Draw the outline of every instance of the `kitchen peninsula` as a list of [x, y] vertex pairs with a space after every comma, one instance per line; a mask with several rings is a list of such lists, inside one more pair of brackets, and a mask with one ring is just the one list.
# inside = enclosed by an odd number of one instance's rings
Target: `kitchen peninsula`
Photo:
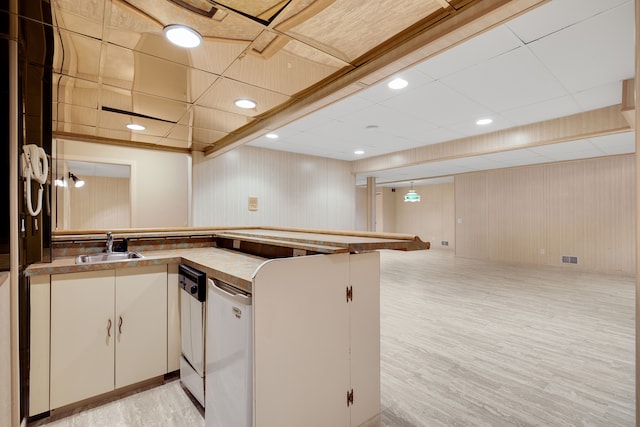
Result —
[[[120, 261], [76, 264], [77, 255], [104, 251], [106, 231], [54, 233], [53, 240], [54, 262], [47, 264], [34, 264], [27, 269], [32, 289], [30, 416], [66, 411], [78, 402], [84, 402], [175, 371], [180, 353], [177, 265], [183, 263], [206, 273], [207, 278], [224, 282], [251, 295], [253, 302], [252, 334], [253, 398], [251, 409], [254, 427], [283, 426], [360, 426], [380, 413], [379, 268], [379, 249], [416, 250], [429, 248], [429, 243], [410, 235], [274, 228], [240, 227], [143, 230], [113, 230], [116, 244], [127, 238], [128, 249], [140, 252], [143, 258]], [[117, 292], [125, 293], [128, 286], [123, 279], [122, 291], [118, 291], [121, 276], [144, 282], [148, 276], [156, 278], [151, 285], [156, 304], [134, 309], [157, 314], [156, 323], [165, 323], [157, 331], [141, 330], [143, 355], [149, 347], [166, 349], [160, 356], [152, 354], [133, 362], [123, 355], [118, 359], [123, 333], [111, 328], [120, 312], [131, 312], [133, 308], [114, 309], [111, 301], [108, 317], [97, 319], [89, 334], [98, 333], [98, 347], [109, 345], [112, 333], [116, 338], [116, 373], [108, 373], [105, 387], [89, 390], [68, 388], [74, 376], [85, 380], [96, 368], [91, 365], [95, 359], [81, 354], [70, 354], [59, 345], [66, 342], [59, 326], [76, 308], [91, 304], [93, 291], [77, 296], [93, 280], [102, 280]], [[155, 356], [158, 368], [147, 370], [143, 377], [128, 377], [117, 372], [137, 372], [141, 366], [119, 366], [121, 361], [149, 367]], [[65, 300], [58, 289], [75, 277], [82, 277]], [[134, 322], [125, 320], [126, 332], [136, 329]], [[144, 341], [155, 337], [159, 348]], [[110, 301], [108, 291], [99, 298]], [[154, 317], [130, 314], [132, 318]]]

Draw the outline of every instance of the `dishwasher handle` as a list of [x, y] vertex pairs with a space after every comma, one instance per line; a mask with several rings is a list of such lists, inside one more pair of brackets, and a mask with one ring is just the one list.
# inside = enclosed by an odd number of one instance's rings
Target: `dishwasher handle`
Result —
[[208, 279], [209, 284], [213, 290], [220, 294], [229, 298], [238, 303], [248, 306], [252, 305], [252, 295], [241, 290], [236, 288], [229, 284], [216, 279]]

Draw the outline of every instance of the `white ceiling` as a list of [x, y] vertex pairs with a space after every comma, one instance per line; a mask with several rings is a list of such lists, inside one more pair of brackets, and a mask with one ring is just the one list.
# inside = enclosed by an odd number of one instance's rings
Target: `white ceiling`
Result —
[[[634, 0], [553, 0], [544, 5], [399, 74], [410, 83], [407, 88], [394, 91], [387, 87], [389, 78], [339, 102], [273, 131], [280, 137], [273, 141], [262, 136], [248, 145], [350, 161], [447, 141], [584, 112], [622, 103], [622, 81], [634, 77]], [[397, 181], [406, 181], [483, 170], [635, 152], [634, 132], [619, 134], [546, 146], [432, 163], [366, 174], [377, 177], [377, 183], [401, 186]], [[487, 117], [494, 119], [490, 125], [479, 127], [475, 121]], [[366, 181], [366, 175], [358, 175], [356, 181], [360, 185]], [[366, 151], [362, 156], [353, 153], [357, 150]]]

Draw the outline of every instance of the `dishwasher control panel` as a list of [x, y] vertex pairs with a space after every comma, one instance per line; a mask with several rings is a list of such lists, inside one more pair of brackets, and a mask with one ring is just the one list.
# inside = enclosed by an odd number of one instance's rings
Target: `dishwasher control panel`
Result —
[[178, 282], [179, 286], [189, 294], [199, 301], [204, 302], [206, 299], [206, 274], [187, 265], [181, 264], [179, 267], [179, 271]]

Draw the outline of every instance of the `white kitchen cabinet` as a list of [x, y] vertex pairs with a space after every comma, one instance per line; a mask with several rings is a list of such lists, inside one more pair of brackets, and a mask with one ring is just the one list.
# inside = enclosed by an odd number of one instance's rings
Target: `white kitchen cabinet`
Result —
[[35, 415], [49, 410], [49, 373], [50, 343], [50, 275], [45, 275], [30, 277], [30, 311], [31, 315], [30, 322], [30, 364], [29, 379], [30, 383], [29, 408], [29, 416]]
[[114, 386], [115, 331], [114, 314], [115, 270], [104, 270], [88, 272], [52, 275], [51, 280], [51, 350], [50, 405], [51, 409], [59, 407], [113, 390]]
[[178, 285], [178, 264], [168, 264], [167, 289], [167, 372], [173, 372], [180, 369], [181, 346], [181, 334], [180, 295], [180, 289]]
[[54, 409], [72, 403], [147, 379], [164, 374], [167, 368], [167, 265], [153, 266], [63, 274], [51, 276], [51, 347], [50, 408]]
[[115, 388], [119, 388], [167, 373], [167, 265], [157, 265], [153, 266], [116, 269], [115, 308], [116, 336], [115, 357]]
[[300, 257], [271, 260], [264, 263], [255, 274], [253, 286], [254, 334], [254, 427], [322, 427], [327, 426], [342, 427], [357, 426], [380, 413], [379, 274], [379, 253], [372, 252], [361, 254], [341, 254]]

